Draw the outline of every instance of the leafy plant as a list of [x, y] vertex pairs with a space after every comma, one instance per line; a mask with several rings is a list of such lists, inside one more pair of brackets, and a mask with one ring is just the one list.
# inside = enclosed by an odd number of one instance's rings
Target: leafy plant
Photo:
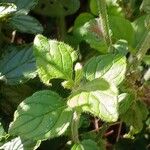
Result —
[[[81, 6], [79, 0], [66, 1], [64, 0], [53, 0], [49, 1], [35, 0], [26, 1], [18, 0], [9, 0], [5, 1], [1, 0], [0, 3], [0, 49], [1, 53], [0, 58], [0, 80], [1, 106], [5, 112], [1, 110], [1, 122], [0, 131], [1, 149], [24, 150], [37, 149], [43, 140], [44, 141], [63, 136], [68, 137], [63, 149], [80, 150], [90, 150], [107, 149], [109, 141], [109, 131], [112, 127], [117, 128], [117, 133], [113, 145], [116, 148], [120, 146], [120, 141], [125, 138], [136, 139], [140, 134], [145, 135], [148, 141], [149, 127], [147, 124], [149, 116], [149, 103], [150, 93], [149, 81], [150, 77], [149, 64], [150, 33], [149, 16], [149, 0], [144, 0], [139, 4], [138, 17], [131, 14], [126, 17], [126, 7], [123, 0], [90, 0], [88, 12], [80, 13], [75, 19], [74, 24], [71, 24], [71, 29], [67, 27], [66, 16], [74, 14]], [[55, 20], [58, 27], [57, 39], [47, 38], [48, 33], [34, 16]], [[15, 39], [19, 35], [33, 38], [32, 44], [26, 40], [20, 44]], [[13, 121], [3, 119], [6, 111], [9, 117], [14, 113]], [[21, 92], [18, 92], [17, 87], [21, 88]], [[91, 125], [94, 119], [94, 129]], [[13, 33], [11, 40], [10, 33]], [[126, 132], [122, 132], [125, 127]], [[12, 104], [14, 106], [12, 111]], [[4, 130], [2, 125], [4, 123]]]

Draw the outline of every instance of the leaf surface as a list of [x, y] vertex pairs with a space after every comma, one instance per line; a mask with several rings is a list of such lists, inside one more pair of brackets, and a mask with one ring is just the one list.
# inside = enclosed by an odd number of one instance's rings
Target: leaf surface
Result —
[[136, 48], [138, 44], [141, 44], [141, 41], [145, 38], [144, 35], [148, 33], [148, 31], [145, 26], [145, 20], [147, 16], [148, 15], [143, 15], [145, 16], [142, 16], [136, 19], [132, 24], [135, 34], [135, 38], [134, 42], [133, 47]]
[[117, 120], [118, 118], [118, 104], [117, 95], [118, 93], [116, 87], [107, 83], [104, 79], [96, 79], [94, 80], [89, 82], [81, 87], [80, 90], [73, 94], [68, 100], [68, 105], [72, 108], [79, 108], [83, 111], [85, 112], [89, 112], [93, 115], [98, 117], [104, 121], [111, 122], [113, 122]]
[[126, 40], [129, 44], [130, 45], [132, 46], [134, 41], [135, 36], [133, 28], [131, 22], [126, 19], [122, 17], [114, 16], [109, 16], [110, 28], [112, 32], [112, 36], [115, 40], [119, 40], [121, 39]]
[[74, 25], [74, 30], [83, 26], [84, 24], [92, 19], [94, 19], [94, 16], [92, 14], [88, 13], [81, 13], [76, 19]]
[[61, 135], [65, 132], [71, 121], [72, 117], [72, 112], [70, 109], [66, 108], [66, 104], [63, 101], [61, 97], [57, 94], [53, 92], [46, 90], [45, 91], [41, 91], [37, 92], [23, 101], [18, 107], [16, 113], [15, 111], [14, 119], [10, 126], [9, 131], [10, 135], [15, 135], [20, 136], [24, 138], [35, 140], [44, 140], [49, 138], [53, 138]]
[[[38, 2], [38, 0], [7, 0], [8, 1], [6, 2], [14, 3], [17, 7], [17, 11], [19, 11], [20, 13], [27, 14], [33, 7], [34, 9], [34, 7]], [[7, 1], [5, 0], [0, 0], [3, 2]]]
[[[106, 0], [107, 7], [108, 7], [107, 11], [108, 15], [111, 14], [109, 15], [122, 16], [122, 11], [121, 6], [120, 8], [117, 2], [117, 0]], [[90, 10], [93, 14], [98, 16], [99, 14], [98, 5], [97, 0], [90, 0]]]
[[16, 14], [10, 18], [9, 21], [9, 26], [16, 30], [17, 30], [24, 33], [29, 33], [34, 34], [41, 33], [43, 32], [43, 28], [41, 24], [40, 24], [38, 20], [32, 17], [27, 15], [22, 15], [22, 14], [20, 15]]
[[103, 55], [96, 57], [91, 58], [86, 64], [84, 68], [85, 75], [86, 79], [91, 81], [92, 80], [98, 78], [104, 78], [106, 81], [114, 83], [115, 85], [119, 85], [123, 80], [125, 76], [126, 68], [126, 58], [123, 56], [119, 54], [106, 54], [108, 55]]
[[37, 35], [34, 41], [34, 51], [36, 59], [38, 71], [39, 76], [44, 83], [48, 84], [51, 79], [58, 78], [64, 79], [68, 81], [72, 80], [73, 66], [73, 62], [76, 60], [77, 56], [76, 52], [68, 45], [62, 42], [60, 42], [53, 40], [49, 40], [43, 36], [41, 35]]
[[104, 41], [103, 32], [104, 32], [102, 26], [100, 19], [91, 19], [82, 26], [81, 27], [76, 29], [76, 36], [77, 34], [82, 37], [82, 40], [84, 40], [93, 48], [101, 52], [106, 53], [108, 48], [106, 42]]
[[119, 114], [122, 115], [120, 114], [125, 114], [130, 108], [134, 102], [134, 97], [126, 93], [123, 93], [118, 96], [119, 102]]
[[1, 146], [0, 149], [7, 150], [32, 150], [30, 149], [35, 150], [39, 147], [40, 144], [40, 141], [37, 142], [32, 140], [23, 139], [19, 137], [15, 138]]
[[0, 18], [5, 17], [5, 16], [14, 12], [18, 9], [17, 8], [14, 4], [10, 3], [0, 3]]
[[18, 46], [18, 47], [11, 45], [6, 48], [6, 52], [0, 61], [0, 80], [1, 80], [11, 85], [23, 83], [30, 79], [35, 77], [37, 75], [36, 70], [35, 57], [34, 59], [32, 45]]

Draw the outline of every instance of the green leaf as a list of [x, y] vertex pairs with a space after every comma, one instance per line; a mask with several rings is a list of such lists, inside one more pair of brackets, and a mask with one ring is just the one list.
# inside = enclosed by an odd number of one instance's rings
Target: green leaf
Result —
[[12, 135], [34, 140], [45, 140], [49, 138], [53, 138], [61, 135], [65, 132], [69, 125], [71, 121], [72, 117], [72, 111], [68, 108], [67, 108], [65, 103], [61, 97], [57, 94], [53, 92], [46, 90], [44, 91], [36, 92], [36, 93], [26, 99], [18, 106], [17, 110], [14, 115], [14, 119], [10, 126], [9, 130], [9, 134]]
[[121, 54], [125, 56], [126, 56], [129, 50], [127, 41], [125, 40], [118, 40], [113, 46], [116, 52]]
[[98, 19], [93, 19], [87, 22], [81, 27], [76, 30], [76, 34], [78, 33], [82, 38], [84, 40], [93, 48], [101, 52], [106, 53], [108, 48], [103, 36], [103, 29], [101, 23], [102, 22]]
[[74, 30], [83, 26], [84, 24], [92, 19], [94, 19], [94, 16], [92, 14], [88, 13], [81, 13], [76, 19], [74, 25]]
[[72, 81], [73, 66], [73, 62], [76, 60], [77, 56], [76, 52], [68, 45], [62, 42], [60, 42], [53, 40], [49, 40], [45, 37], [41, 35], [37, 35], [35, 38], [34, 43], [34, 50], [37, 64], [38, 72], [39, 76], [44, 83], [48, 84], [51, 79], [55, 78], [59, 78], [64, 79], [68, 81]]
[[30, 16], [26, 15], [20, 15], [16, 14], [10, 18], [9, 21], [9, 26], [10, 26], [14, 29], [24, 33], [29, 33], [34, 34], [41, 33], [43, 32], [43, 28], [41, 24], [40, 24], [38, 20]]
[[[7, 0], [7, 1], [7, 2], [14, 3], [17, 7], [17, 11], [20, 11], [18, 12], [26, 14], [31, 10], [29, 9], [33, 9], [33, 8], [38, 2], [38, 0]], [[3, 1], [1, 2], [5, 2], [6, 0], [1, 0]]]
[[126, 123], [128, 125], [133, 126], [134, 129], [137, 133], [142, 130], [143, 126], [143, 122], [146, 118], [148, 114], [148, 110], [145, 105], [142, 101], [137, 101], [133, 103], [131, 107], [130, 105], [130, 109], [127, 110], [129, 111], [125, 111], [127, 112], [121, 115], [120, 116], [122, 121]]
[[123, 93], [118, 96], [119, 102], [119, 113], [120, 115], [125, 114], [126, 114], [126, 113], [130, 108], [132, 105], [134, 101], [134, 97], [126, 93]]
[[70, 149], [73, 150], [99, 150], [99, 149], [96, 142], [93, 141], [89, 139], [87, 140], [83, 140], [82, 142], [78, 144], [74, 144], [74, 146]]
[[1, 121], [0, 124], [0, 142], [4, 135], [5, 137], [6, 133], [3, 127]]
[[40, 146], [41, 141], [40, 143], [40, 141], [37, 142], [30, 139], [31, 140], [26, 139], [23, 139], [19, 137], [15, 138], [1, 146], [0, 149], [7, 150], [32, 150], [30, 149], [35, 150]]
[[98, 15], [99, 13], [97, 2], [96, 0], [90, 0], [90, 10], [94, 15]]
[[78, 89], [85, 91], [90, 91], [88, 92], [93, 91], [100, 90], [104, 91], [109, 89], [110, 88], [110, 84], [105, 80], [102, 78], [98, 78], [96, 79], [95, 79], [90, 82], [88, 82], [83, 85], [81, 84], [80, 88]]
[[79, 9], [80, 5], [80, 1], [78, 0], [48, 0], [42, 1], [43, 0], [39, 1], [39, 2], [35, 10], [35, 12], [39, 14], [53, 17], [57, 17], [70, 15], [74, 13]]
[[94, 19], [94, 16], [92, 14], [88, 13], [81, 13], [76, 19], [74, 23], [73, 32], [75, 37], [78, 41], [79, 43], [83, 40], [82, 36], [79, 31], [80, 31], [80, 28], [82, 28], [86, 22], [91, 21], [89, 20]]
[[1, 80], [11, 85], [23, 83], [27, 81], [32, 78], [33, 78], [37, 75], [36, 70], [35, 57], [34, 59], [32, 45], [18, 46], [17, 47], [12, 45], [11, 45], [6, 48], [6, 52], [0, 61], [0, 80]]
[[132, 28], [131, 22], [126, 19], [122, 17], [114, 16], [109, 16], [110, 28], [112, 32], [112, 37], [116, 40], [122, 39], [126, 40], [129, 44], [130, 45], [132, 46], [134, 41], [135, 36], [134, 33], [133, 26]]
[[119, 54], [106, 54], [108, 55], [103, 55], [96, 57], [91, 58], [86, 64], [84, 68], [85, 75], [86, 79], [91, 81], [92, 80], [98, 78], [104, 78], [106, 81], [111, 82], [117, 85], [118, 85], [123, 81], [125, 77], [126, 67], [126, 58], [123, 56]]
[[142, 43], [140, 42], [144, 39], [144, 35], [148, 33], [148, 31], [146, 27], [145, 26], [145, 20], [147, 16], [145, 15], [143, 16], [142, 16], [136, 19], [132, 24], [135, 34], [135, 38], [133, 46], [135, 49], [136, 47], [139, 43]]
[[16, 11], [17, 9], [17, 8], [14, 4], [10, 3], [0, 3], [0, 19]]
[[[122, 16], [123, 15], [122, 12], [121, 6], [120, 8], [118, 4], [117, 5], [117, 0], [106, 0], [107, 8], [108, 6], [107, 10], [108, 14], [118, 16]], [[97, 0], [90, 0], [90, 9], [93, 14], [98, 16], [99, 14], [98, 5], [97, 4]]]
[[89, 112], [93, 115], [98, 117], [104, 121], [109, 122], [113, 122], [117, 120], [118, 118], [118, 114], [117, 109], [118, 105], [117, 98], [117, 92], [118, 94], [116, 87], [113, 85], [108, 84], [104, 79], [96, 79], [90, 82], [89, 82], [81, 87], [80, 86], [80, 90], [76, 92], [72, 95], [69, 97], [68, 102], [69, 107], [74, 108], [79, 108], [83, 111], [85, 112]]

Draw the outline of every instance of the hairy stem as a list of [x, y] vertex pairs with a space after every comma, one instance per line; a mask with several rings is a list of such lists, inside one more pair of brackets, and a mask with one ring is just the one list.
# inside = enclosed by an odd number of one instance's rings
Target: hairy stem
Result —
[[76, 111], [75, 111], [73, 115], [73, 119], [71, 125], [72, 139], [74, 143], [79, 143], [78, 130], [79, 125], [80, 113]]
[[99, 13], [99, 17], [102, 23], [103, 33], [104, 38], [107, 44], [107, 45], [111, 47], [112, 46], [112, 42], [111, 37], [109, 30], [110, 29], [108, 17], [107, 12], [106, 0], [97, 0], [97, 2]]

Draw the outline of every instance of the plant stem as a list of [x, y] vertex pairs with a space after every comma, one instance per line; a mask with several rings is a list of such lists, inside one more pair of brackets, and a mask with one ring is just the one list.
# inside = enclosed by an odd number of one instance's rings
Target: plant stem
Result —
[[78, 133], [79, 121], [80, 117], [80, 113], [76, 111], [75, 111], [73, 115], [73, 119], [71, 125], [72, 139], [74, 143], [79, 143]]
[[150, 47], [150, 30], [147, 34], [146, 32], [146, 35], [143, 41], [142, 42], [141, 46], [137, 46], [139, 47], [139, 49], [136, 55], [137, 59], [137, 63], [139, 64], [142, 60], [145, 55], [149, 49]]
[[111, 36], [109, 31], [110, 29], [108, 17], [107, 13], [107, 9], [106, 0], [97, 0], [97, 3], [99, 11], [99, 17], [101, 21], [103, 30], [103, 35], [106, 42], [108, 46], [112, 47], [112, 41]]
[[94, 119], [95, 131], [96, 129], [98, 133], [99, 130], [99, 126], [98, 122], [99, 124], [99, 119], [95, 118]]
[[98, 140], [102, 138], [105, 132], [109, 127], [108, 123], [104, 123], [101, 128], [98, 134], [97, 135], [96, 140]]
[[120, 123], [117, 136], [116, 140], [118, 143], [119, 140], [122, 127], [122, 122], [120, 122]]
[[63, 15], [59, 17], [59, 39], [63, 41], [64, 41], [66, 34], [66, 28], [65, 19], [65, 15], [64, 17]]
[[12, 33], [11, 43], [14, 43], [16, 35], [16, 31], [15, 29]]

